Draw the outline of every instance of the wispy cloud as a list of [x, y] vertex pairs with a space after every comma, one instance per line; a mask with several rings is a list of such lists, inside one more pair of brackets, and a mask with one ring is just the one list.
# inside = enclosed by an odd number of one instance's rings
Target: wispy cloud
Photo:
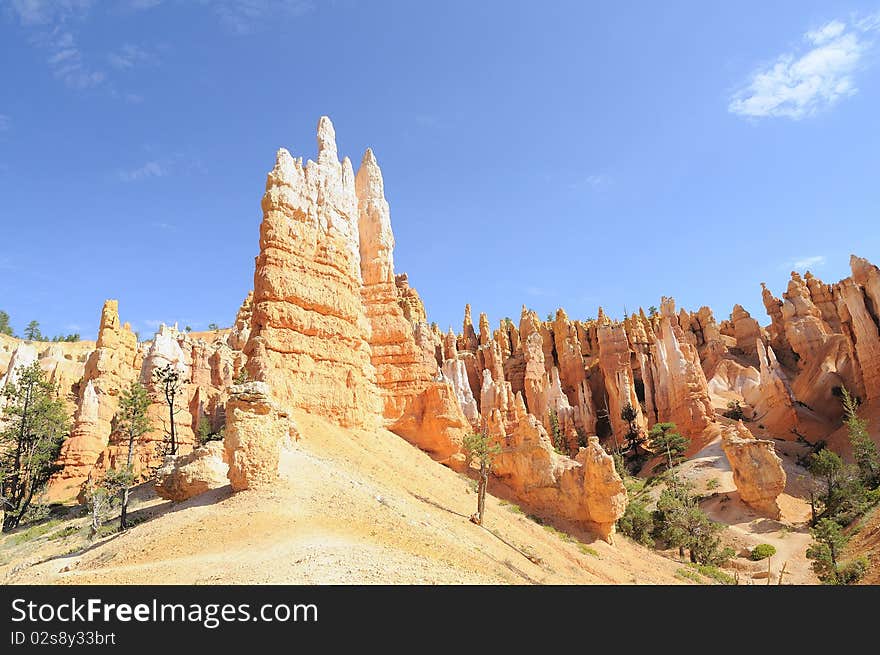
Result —
[[165, 222], [158, 221], [150, 222], [150, 226], [161, 230], [175, 232], [173, 231], [177, 231], [177, 226], [173, 224]]
[[602, 173], [598, 174], [591, 174], [568, 185], [570, 189], [588, 189], [599, 190], [604, 189], [611, 185], [613, 181], [610, 175]]
[[30, 43], [47, 52], [46, 62], [55, 77], [73, 89], [84, 89], [99, 85], [107, 78], [104, 72], [88, 64], [85, 60], [70, 25], [86, 16], [93, 5], [93, 0], [12, 0], [10, 7], [13, 14], [30, 33]]
[[11, 0], [10, 7], [23, 25], [44, 25], [69, 18], [68, 17], [85, 14], [93, 4], [93, 0]]
[[157, 6], [163, 2], [163, 0], [128, 0], [124, 3], [129, 9], [137, 11], [150, 9]]
[[156, 55], [139, 46], [130, 43], [126, 43], [118, 50], [107, 55], [107, 59], [110, 65], [117, 70], [123, 71], [131, 69], [140, 64], [150, 64], [154, 63], [158, 60]]
[[286, 17], [298, 17], [308, 13], [315, 9], [314, 3], [309, 0], [201, 0], [203, 4], [209, 5], [223, 24], [234, 33], [242, 35], [251, 33], [268, 21]]
[[880, 13], [849, 24], [841, 20], [833, 20], [815, 29], [807, 31], [803, 36], [806, 45], [778, 56], [772, 64], [760, 68], [753, 72], [748, 81], [730, 99], [728, 109], [731, 113], [749, 118], [786, 117], [796, 120], [813, 115], [832, 106], [842, 99], [857, 94], [855, 75], [873, 43], [866, 36], [880, 27]]
[[794, 258], [784, 263], [780, 268], [798, 271], [802, 271], [813, 268], [822, 267], [826, 263], [827, 257], [823, 255], [818, 255], [814, 256], [810, 256]]
[[4, 114], [0, 114], [0, 132], [8, 131], [10, 129], [11, 121], [10, 117]]
[[165, 157], [156, 152], [156, 148], [151, 147], [146, 149], [151, 152], [150, 159], [141, 165], [130, 168], [120, 168], [116, 170], [115, 176], [119, 181], [127, 183], [144, 181], [149, 179], [181, 174], [198, 174], [206, 172], [202, 159], [183, 152], [178, 152]]
[[166, 168], [158, 161], [149, 161], [143, 165], [134, 169], [124, 170], [119, 170], [117, 173], [118, 178], [124, 182], [135, 182], [151, 178], [165, 176], [168, 172]]

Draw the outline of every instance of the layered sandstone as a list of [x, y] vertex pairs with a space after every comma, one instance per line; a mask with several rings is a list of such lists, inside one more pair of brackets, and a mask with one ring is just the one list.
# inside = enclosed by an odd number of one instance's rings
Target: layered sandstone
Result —
[[623, 324], [611, 322], [600, 307], [598, 318], [597, 334], [599, 355], [599, 365], [604, 378], [608, 416], [614, 436], [620, 443], [629, 430], [628, 423], [621, 417], [625, 407], [632, 407], [635, 411], [634, 423], [640, 431], [646, 431], [647, 422], [636, 394], [631, 359], [630, 344]]
[[501, 447], [501, 453], [496, 457], [493, 467], [494, 474], [509, 487], [521, 502], [535, 511], [549, 516], [561, 518], [587, 527], [611, 543], [617, 519], [624, 514], [627, 501], [626, 489], [615, 470], [613, 460], [600, 445], [597, 437], [590, 437], [586, 448], [580, 448], [574, 459], [555, 453], [546, 431], [536, 417], [526, 411], [521, 395], [517, 394], [513, 400], [512, 415], [507, 421], [500, 409], [491, 410], [488, 422], [488, 433]]
[[274, 402], [268, 385], [263, 382], [249, 382], [233, 386], [226, 406], [225, 457], [228, 464], [228, 478], [234, 491], [265, 488], [273, 485], [278, 479], [278, 465], [282, 447], [297, 435], [296, 428], [289, 414]]
[[304, 164], [284, 149], [278, 151], [274, 169], [269, 173], [262, 202], [263, 218], [260, 229], [260, 251], [256, 260], [251, 334], [245, 347], [248, 371], [253, 379], [269, 383], [281, 404], [319, 414], [344, 427], [374, 427], [379, 415], [379, 397], [369, 343], [370, 327], [361, 297], [360, 248], [358, 230], [358, 205], [353, 168], [348, 158], [338, 161], [333, 125], [325, 116], [318, 123], [318, 159]]
[[654, 382], [653, 395], [658, 420], [662, 422], [674, 422], [679, 430], [691, 437], [691, 449], [696, 452], [702, 445], [697, 438], [714, 420], [714, 412], [708, 391], [708, 384], [695, 348], [683, 338], [683, 332], [675, 315], [674, 301], [670, 298], [663, 298], [661, 305], [661, 315], [653, 350], [652, 372]]
[[784, 491], [786, 483], [786, 474], [782, 466], [782, 461], [776, 454], [773, 441], [756, 439], [740, 420], [736, 425], [725, 427], [722, 436], [722, 448], [731, 466], [734, 481], [741, 498], [744, 502], [758, 511], [774, 519], [780, 518], [780, 510], [777, 500], [779, 495]]
[[58, 464], [61, 468], [50, 480], [47, 492], [49, 500], [66, 500], [77, 495], [109, 441], [113, 426], [113, 420], [118, 408], [119, 394], [137, 379], [139, 369], [137, 339], [128, 324], [120, 325], [117, 300], [107, 300], [103, 305], [96, 348], [86, 361], [70, 437], [64, 442]]
[[155, 489], [160, 497], [177, 502], [183, 501], [211, 490], [230, 484], [227, 476], [229, 467], [224, 460], [225, 453], [223, 443], [219, 441], [212, 441], [195, 449], [187, 455], [170, 455], [165, 458], [163, 465], [156, 473]]

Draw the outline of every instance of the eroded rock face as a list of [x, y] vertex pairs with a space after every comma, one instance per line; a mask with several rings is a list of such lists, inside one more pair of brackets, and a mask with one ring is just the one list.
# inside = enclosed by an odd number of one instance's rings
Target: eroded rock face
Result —
[[736, 347], [747, 357], [749, 362], [756, 366], [758, 358], [756, 343], [762, 337], [760, 325], [740, 304], [734, 306], [732, 314], [732, 320], [736, 342]]
[[613, 432], [621, 440], [628, 431], [628, 423], [621, 417], [623, 408], [628, 405], [635, 409], [636, 414], [635, 423], [642, 430], [647, 429], [647, 422], [636, 394], [631, 363], [630, 345], [624, 325], [613, 323], [600, 308], [599, 312], [597, 333], [599, 356], [599, 365], [604, 376], [609, 418]]
[[780, 510], [777, 500], [778, 496], [784, 491], [786, 483], [786, 474], [783, 468], [781, 459], [776, 455], [773, 441], [756, 439], [740, 420], [737, 424], [723, 428], [722, 439], [722, 448], [731, 466], [735, 484], [743, 502], [760, 512], [774, 519], [780, 518]]
[[581, 524], [596, 532], [602, 538], [611, 543], [617, 519], [624, 514], [627, 501], [626, 489], [614, 468], [613, 460], [600, 445], [597, 437], [589, 437], [587, 448], [581, 448], [575, 459], [560, 455], [554, 451], [546, 431], [536, 417], [526, 412], [521, 395], [517, 394], [514, 401], [513, 420], [505, 420], [501, 411], [493, 409], [487, 422], [489, 435], [501, 445], [502, 451], [493, 464], [493, 471], [515, 494], [522, 503], [534, 510]]
[[227, 338], [228, 345], [234, 350], [242, 351], [244, 348], [250, 336], [251, 323], [253, 310], [253, 293], [251, 290], [242, 303], [236, 315], [235, 321]]
[[847, 278], [835, 285], [835, 295], [838, 300], [838, 311], [845, 328], [849, 334], [859, 366], [864, 393], [867, 400], [880, 399], [880, 334], [876, 317], [870, 312], [865, 301], [866, 297], [865, 290], [852, 279]]
[[262, 203], [263, 219], [260, 230], [260, 251], [256, 263], [251, 333], [245, 349], [248, 371], [253, 379], [268, 382], [280, 403], [318, 414], [344, 427], [375, 427], [379, 414], [379, 398], [369, 343], [370, 327], [361, 297], [361, 277], [358, 210], [354, 173], [349, 159], [338, 162], [333, 125], [328, 118], [322, 117], [318, 126], [318, 161], [304, 164], [282, 148], [278, 153], [274, 169], [269, 173]]
[[109, 441], [112, 430], [112, 422], [118, 408], [119, 394], [137, 378], [139, 370], [139, 360], [136, 337], [128, 324], [120, 325], [117, 300], [107, 300], [103, 306], [96, 348], [86, 362], [76, 411], [70, 436], [64, 443], [58, 462], [62, 469], [50, 479], [47, 491], [48, 498], [53, 501], [69, 500], [77, 495]]
[[160, 497], [177, 502], [183, 501], [201, 494], [212, 489], [219, 488], [229, 484], [227, 477], [229, 467], [224, 460], [224, 444], [220, 441], [212, 441], [196, 448], [188, 455], [170, 455], [165, 458], [163, 465], [157, 470], [155, 488]]
[[355, 181], [358, 204], [358, 221], [360, 240], [360, 262], [363, 284], [361, 291], [363, 302], [371, 328], [369, 339], [371, 359], [382, 401], [382, 415], [390, 429], [409, 412], [414, 401], [438, 377], [436, 365], [430, 367], [423, 356], [423, 352], [416, 344], [411, 323], [405, 317], [399, 300], [393, 261], [394, 238], [391, 227], [390, 210], [384, 195], [384, 185], [381, 172], [372, 151], [368, 149], [363, 159]]
[[272, 398], [268, 384], [261, 382], [248, 382], [231, 388], [226, 408], [225, 457], [228, 464], [228, 479], [234, 491], [271, 487], [278, 480], [278, 467], [281, 450], [284, 444], [297, 437], [296, 427], [291, 418]]
[[655, 355], [652, 368], [654, 383], [653, 395], [659, 421], [674, 422], [683, 434], [691, 435], [691, 449], [695, 451], [702, 445], [696, 437], [702, 434], [714, 419], [714, 412], [708, 391], [708, 384], [695, 348], [683, 338], [683, 333], [674, 314], [674, 301], [670, 298], [664, 298], [661, 304], [661, 315], [659, 330], [653, 351]]

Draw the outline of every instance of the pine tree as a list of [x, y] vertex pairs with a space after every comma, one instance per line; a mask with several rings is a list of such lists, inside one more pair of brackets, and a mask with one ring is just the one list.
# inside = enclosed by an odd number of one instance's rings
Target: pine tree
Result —
[[649, 433], [649, 441], [651, 448], [656, 455], [661, 455], [664, 461], [660, 462], [655, 468], [671, 468], [681, 462], [686, 451], [690, 444], [690, 440], [678, 433], [675, 423], [664, 422], [654, 424]]
[[127, 512], [131, 487], [134, 481], [133, 466], [134, 444], [151, 430], [147, 415], [150, 399], [147, 391], [141, 383], [135, 381], [121, 393], [118, 414], [118, 423], [117, 427], [125, 437], [127, 442], [127, 455], [125, 468], [121, 472], [125, 477], [119, 480], [121, 505], [120, 522], [120, 530], [125, 530], [127, 526]]
[[478, 525], [482, 525], [485, 506], [485, 497], [488, 485], [488, 479], [492, 463], [495, 457], [502, 451], [498, 444], [491, 444], [488, 435], [484, 432], [479, 433], [472, 433], [465, 436], [462, 442], [462, 451], [465, 456], [466, 465], [469, 466], [475, 458], [479, 465], [478, 496], [477, 512], [469, 519]]
[[176, 423], [175, 417], [182, 409], [177, 407], [177, 397], [181, 392], [186, 381], [182, 379], [181, 374], [173, 364], [169, 363], [165, 366], [155, 370], [153, 376], [163, 396], [169, 411], [169, 430], [164, 454], [177, 455]]
[[868, 433], [868, 421], [858, 416], [859, 403], [844, 387], [842, 393], [845, 418], [844, 423], [846, 424], [852, 449], [853, 457], [858, 467], [860, 480], [867, 488], [872, 489], [880, 485], [880, 454], [875, 443]]
[[812, 568], [819, 578], [826, 584], [839, 584], [838, 567], [841, 553], [847, 541], [846, 537], [837, 523], [824, 517], [810, 532], [814, 539], [814, 543], [807, 549], [806, 558], [813, 560]]
[[0, 433], [0, 492], [2, 496], [4, 515], [2, 531], [7, 531], [17, 527], [35, 496], [40, 493], [49, 479], [59, 468], [56, 464], [64, 440], [69, 430], [69, 419], [62, 400], [58, 396], [54, 385], [46, 379], [38, 362], [17, 368], [17, 381], [8, 383], [3, 392], [7, 402], [3, 412], [4, 425]]
[[24, 336], [26, 340], [33, 341], [43, 341], [43, 337], [40, 330], [38, 321], [33, 320], [29, 322], [24, 331]]
[[14, 332], [9, 324], [10, 319], [8, 314], [4, 311], [0, 310], [0, 334], [4, 334], [8, 336], [14, 336]]

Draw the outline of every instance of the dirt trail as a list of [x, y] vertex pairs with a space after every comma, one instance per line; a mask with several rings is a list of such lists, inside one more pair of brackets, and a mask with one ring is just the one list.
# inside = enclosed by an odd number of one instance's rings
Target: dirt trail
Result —
[[[209, 584], [216, 583], [379, 583], [402, 584], [493, 583], [617, 583], [670, 584], [683, 582], [674, 574], [681, 565], [619, 537], [614, 547], [598, 540], [585, 544], [567, 541], [492, 496], [487, 501], [486, 530], [467, 521], [476, 504], [470, 480], [440, 465], [392, 433], [382, 430], [371, 432], [341, 430], [313, 416], [295, 414], [303, 438], [282, 458], [280, 483], [269, 492], [244, 492], [232, 495], [228, 486], [177, 505], [147, 496], [135, 510], [152, 518], [83, 552], [58, 557], [70, 544], [64, 540], [44, 543], [27, 555], [31, 566], [0, 565], [0, 576], [7, 583]], [[537, 564], [519, 551], [538, 559]]]
[[796, 456], [803, 448], [797, 443], [774, 441], [777, 453], [782, 460], [787, 477], [786, 491], [777, 499], [783, 514], [779, 521], [762, 516], [740, 500], [729, 464], [723, 453], [719, 438], [708, 444], [690, 460], [682, 465], [682, 475], [694, 484], [696, 492], [706, 496], [700, 505], [712, 519], [728, 525], [725, 540], [731, 543], [737, 551], [738, 557], [730, 562], [730, 567], [739, 571], [741, 583], [766, 584], [767, 561], [753, 562], [746, 557], [748, 550], [761, 543], [772, 544], [777, 550], [770, 563], [772, 583], [776, 585], [781, 568], [785, 565], [785, 584], [817, 584], [818, 580], [810, 567], [810, 561], [806, 559], [805, 552], [811, 541], [807, 524], [810, 517], [809, 503], [804, 499], [804, 478], [808, 473], [796, 463]]

